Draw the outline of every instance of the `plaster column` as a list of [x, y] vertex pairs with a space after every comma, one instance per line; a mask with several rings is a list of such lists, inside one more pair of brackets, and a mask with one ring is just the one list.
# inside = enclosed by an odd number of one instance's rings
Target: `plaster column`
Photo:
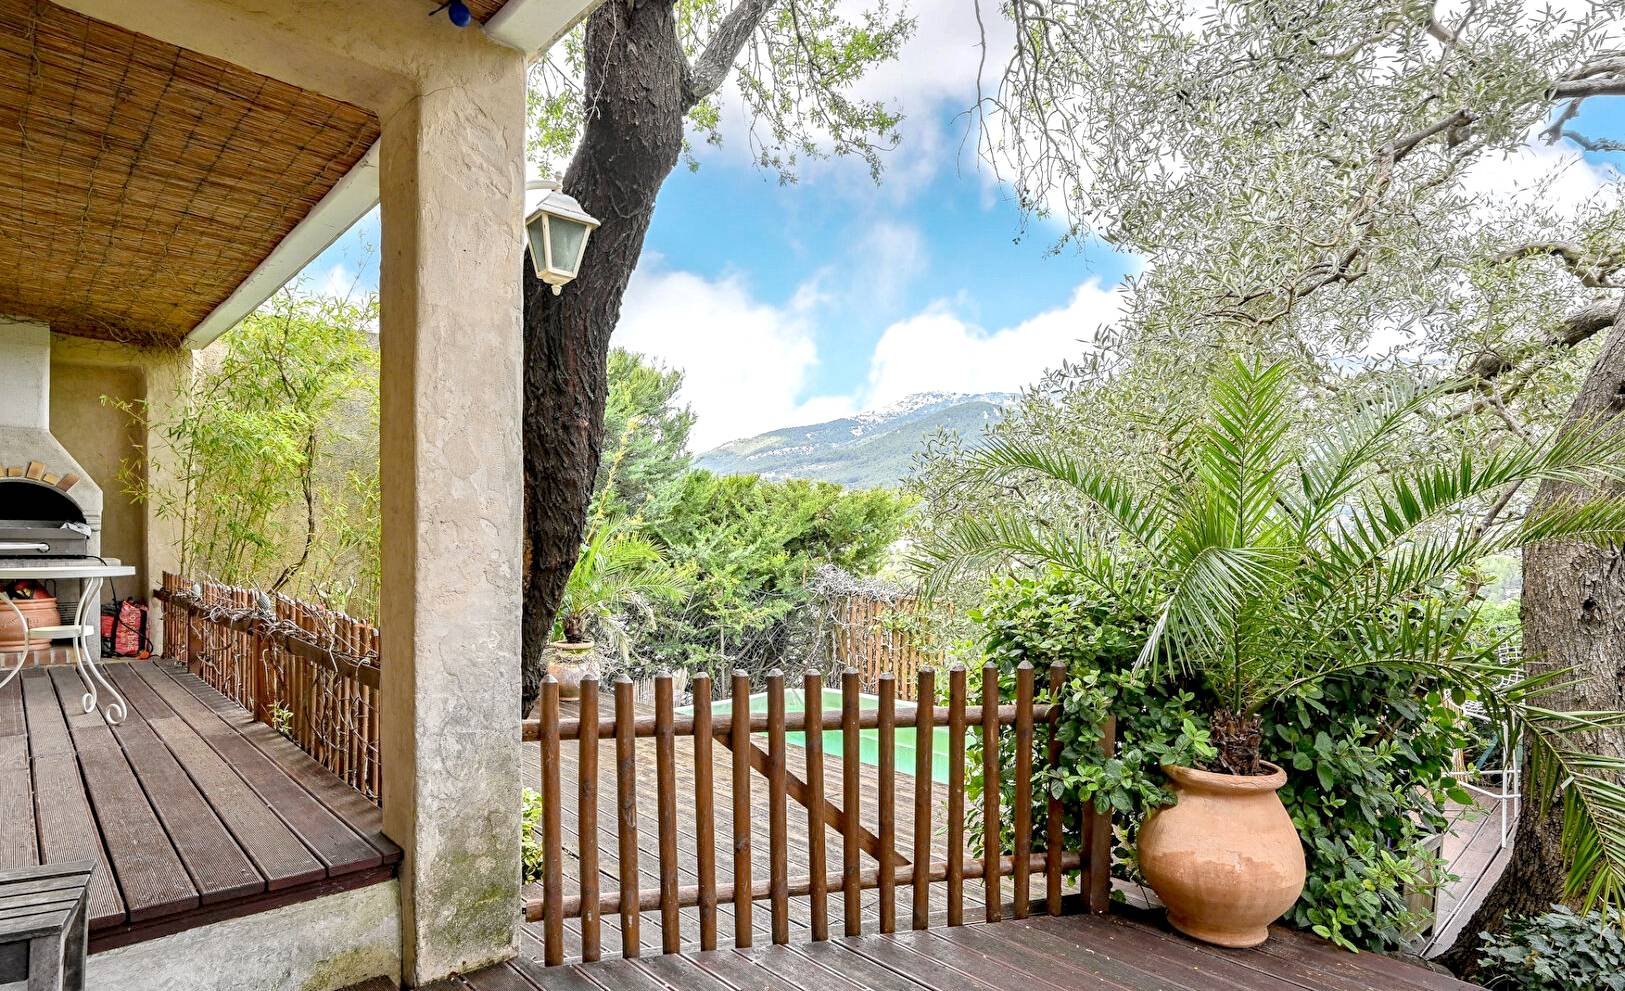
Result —
[[[175, 513], [159, 513], [156, 506], [167, 500], [178, 500], [180, 487], [178, 458], [162, 427], [182, 415], [191, 389], [195, 355], [193, 351], [181, 350], [152, 360], [145, 368], [146, 423], [142, 429], [145, 455], [143, 461], [149, 491], [168, 493], [165, 498], [144, 500], [145, 550], [144, 565], [150, 587], [140, 592], [144, 596], [160, 583], [164, 572], [180, 573], [182, 526]], [[161, 615], [166, 606], [154, 600], [147, 630], [155, 653], [161, 656], [165, 648]]]
[[400, 870], [403, 977], [415, 985], [513, 957], [519, 913], [521, 516], [521, 215], [523, 207], [524, 68], [521, 53], [472, 39], [421, 81], [418, 95], [383, 121], [380, 155], [381, 217], [382, 747], [385, 832], [406, 851]]

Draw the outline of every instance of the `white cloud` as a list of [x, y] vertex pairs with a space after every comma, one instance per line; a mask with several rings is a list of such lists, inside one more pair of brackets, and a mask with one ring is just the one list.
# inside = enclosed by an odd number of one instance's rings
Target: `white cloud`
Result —
[[647, 258], [632, 277], [612, 343], [684, 370], [685, 382], [681, 397], [697, 414], [690, 447], [701, 452], [729, 440], [792, 424], [818, 422], [853, 411], [848, 400], [837, 396], [799, 400], [818, 357], [808, 310], [818, 299], [816, 291], [804, 290], [787, 306], [778, 307], [756, 300], [737, 276], [711, 281], [691, 273], [664, 269]]
[[362, 292], [357, 271], [341, 263], [335, 263], [324, 272], [316, 274], [314, 281], [314, 289], [317, 294], [342, 299], [348, 299]]
[[1618, 178], [1612, 168], [1596, 166], [1584, 159], [1579, 150], [1567, 144], [1550, 145], [1533, 138], [1512, 154], [1485, 158], [1474, 164], [1464, 178], [1464, 190], [1485, 204], [1518, 205], [1544, 209], [1556, 215], [1570, 215]]
[[685, 371], [682, 399], [697, 413], [691, 446], [695, 451], [781, 427], [822, 422], [891, 403], [913, 393], [929, 391], [985, 392], [1014, 391], [1035, 382], [1045, 371], [1074, 356], [1099, 327], [1116, 319], [1122, 309], [1122, 289], [1105, 287], [1094, 277], [1077, 287], [1068, 303], [1006, 328], [985, 329], [956, 314], [966, 300], [937, 301], [923, 311], [887, 326], [873, 350], [866, 380], [850, 394], [804, 396], [819, 358], [814, 311], [828, 301], [811, 283], [802, 286], [789, 303], [778, 307], [755, 298], [736, 275], [715, 280], [662, 267], [657, 259], [640, 267], [633, 277], [612, 343]]
[[1122, 310], [1122, 290], [1104, 287], [1094, 277], [1079, 286], [1065, 307], [1045, 311], [1011, 327], [988, 331], [955, 315], [949, 306], [938, 302], [924, 312], [887, 327], [875, 349], [862, 406], [879, 407], [918, 392], [938, 390], [964, 392], [1013, 391], [1036, 382], [1045, 371], [1078, 354], [1081, 341], [1091, 340], [1099, 326], [1113, 322]]

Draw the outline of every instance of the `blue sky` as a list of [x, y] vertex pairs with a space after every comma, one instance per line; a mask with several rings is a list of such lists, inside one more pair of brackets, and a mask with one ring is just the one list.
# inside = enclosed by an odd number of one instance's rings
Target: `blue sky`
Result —
[[[1020, 211], [969, 152], [924, 166], [906, 142], [887, 160], [891, 169], [877, 187], [859, 163], [815, 162], [790, 186], [756, 168], [734, 149], [705, 149], [696, 172], [680, 166], [661, 190], [617, 342], [689, 372], [688, 398], [699, 414], [696, 449], [792, 423], [817, 421], [894, 401], [916, 391], [1014, 391], [1075, 351], [1075, 343], [1108, 316], [1109, 289], [1128, 271], [1127, 260], [1099, 247], [1053, 249], [1059, 228], [1042, 222], [1024, 231]], [[308, 285], [329, 292], [376, 289], [378, 228], [375, 212], [308, 267]], [[876, 351], [888, 331], [901, 327], [910, 341], [947, 335], [964, 349], [1003, 352], [997, 361], [960, 360], [948, 375], [898, 359], [877, 370]], [[957, 143], [965, 124], [944, 106], [909, 131], [934, 145]], [[1102, 318], [1058, 321], [1090, 278], [1101, 288], [1088, 298]], [[1051, 321], [1026, 333], [1018, 354], [994, 345], [999, 335], [1048, 314]], [[887, 353], [903, 352], [905, 340], [895, 337]]]
[[[725, 138], [722, 148], [699, 146], [700, 169], [679, 167], [663, 187], [614, 342], [686, 372], [684, 398], [696, 412], [695, 450], [774, 428], [824, 420], [882, 406], [919, 391], [1015, 391], [1080, 350], [1079, 342], [1114, 317], [1121, 299], [1114, 290], [1135, 262], [1097, 244], [1053, 250], [1059, 228], [1041, 221], [1026, 229], [1009, 195], [968, 147], [963, 109], [974, 100], [975, 26], [965, 20], [925, 17], [900, 62], [882, 69], [870, 83], [905, 113], [903, 145], [889, 155], [882, 183], [874, 184], [861, 161], [807, 162], [791, 186], [752, 165], [742, 140]], [[306, 268], [306, 286], [328, 292], [376, 289], [376, 212]], [[1593, 100], [1575, 125], [1592, 136], [1625, 135], [1625, 100]], [[1551, 162], [1510, 159], [1485, 168], [1486, 188], [1498, 189]], [[1580, 168], [1567, 187], [1576, 196], [1595, 186], [1598, 170]], [[1593, 166], [1617, 165], [1619, 156], [1587, 154]], [[725, 121], [724, 135], [743, 135], [743, 120]]]

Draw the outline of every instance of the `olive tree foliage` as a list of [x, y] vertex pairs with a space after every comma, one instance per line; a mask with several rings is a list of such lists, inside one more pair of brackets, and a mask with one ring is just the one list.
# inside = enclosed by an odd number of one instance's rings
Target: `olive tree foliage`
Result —
[[[1172, 403], [1217, 354], [1244, 348], [1295, 358], [1327, 396], [1346, 389], [1356, 374], [1422, 362], [1480, 376], [1465, 408], [1501, 420], [1501, 405], [1553, 423], [1583, 361], [1565, 353], [1609, 324], [1616, 289], [1620, 284], [1622, 216], [1614, 189], [1578, 205], [1554, 194], [1583, 167], [1571, 164], [1567, 174], [1538, 174], [1557, 155], [1518, 155], [1529, 142], [1549, 153], [1610, 144], [1577, 131], [1574, 120], [1586, 100], [1625, 92], [1625, 50], [1614, 35], [1625, 12], [1617, 1], [1578, 7], [1574, 14], [1532, 9], [1522, 0], [1483, 0], [1456, 10], [1427, 3], [1354, 0], [1227, 2], [1200, 11], [1166, 0], [1008, 0], [1018, 42], [999, 79], [980, 99], [982, 153], [1030, 214], [1060, 224], [1067, 239], [1092, 235], [1147, 262], [1126, 293], [1126, 314], [1100, 342], [1115, 361], [1152, 358]], [[1528, 191], [1512, 203], [1486, 191], [1487, 175], [1522, 168]]]
[[[1213, 369], [1236, 353], [1289, 363], [1306, 440], [1368, 408], [1400, 379], [1450, 383], [1440, 407], [1413, 425], [1386, 456], [1396, 467], [1462, 443], [1487, 449], [1546, 440], [1570, 417], [1575, 396], [1591, 395], [1615, 358], [1625, 265], [1625, 218], [1617, 176], [1592, 174], [1579, 152], [1623, 150], [1610, 136], [1586, 131], [1586, 107], [1625, 95], [1625, 5], [1616, 0], [1548, 7], [1510, 0], [1442, 4], [1372, 0], [1222, 0], [1197, 7], [1167, 0], [1004, 0], [1000, 13], [1015, 24], [1014, 48], [989, 62], [977, 108], [981, 157], [1014, 191], [1035, 235], [1058, 230], [1058, 247], [1101, 241], [1143, 263], [1122, 288], [1116, 319], [1091, 333], [1081, 354], [1034, 386], [996, 429], [996, 440], [1053, 445], [1095, 465], [1153, 474]], [[1095, 528], [1090, 508], [1061, 488], [1022, 476], [976, 482], [965, 443], [940, 437], [920, 456], [913, 484], [924, 497], [920, 525], [941, 532], [955, 519], [1001, 507]], [[1597, 852], [1561, 848], [1548, 809], [1529, 804], [1514, 882], [1492, 894], [1466, 931], [1494, 928], [1531, 898], [1584, 898], [1589, 892], [1562, 891], [1562, 861]], [[1562, 709], [1620, 709], [1618, 676], [1591, 677], [1618, 648], [1581, 637], [1530, 645], [1525, 592], [1526, 644], [1542, 663], [1583, 669]], [[1485, 528], [1528, 511], [1538, 492], [1512, 483], [1461, 509]], [[1574, 600], [1611, 581], [1606, 548], [1577, 564], [1566, 585]], [[1599, 754], [1625, 753], [1625, 733], [1581, 741]], [[1625, 403], [1590, 403], [1586, 416], [1618, 416]], [[1573, 616], [1575, 602], [1553, 600], [1537, 607]]]
[[[1106, 327], [1079, 327], [1083, 352], [1036, 384], [997, 429], [1006, 436], [1043, 437], [1112, 461], [1155, 456], [1163, 432], [1147, 428], [1182, 416], [1219, 360], [1237, 352], [1292, 362], [1312, 430], [1384, 395], [1393, 378], [1462, 379], [1457, 402], [1415, 433], [1419, 445], [1446, 428], [1485, 441], [1538, 439], [1559, 425], [1617, 309], [1625, 274], [1625, 218], [1617, 181], [1576, 197], [1590, 171], [1575, 153], [1614, 144], [1577, 126], [1586, 102], [1625, 94], [1625, 4], [1613, 0], [1562, 10], [1531, 9], [1523, 0], [1483, 0], [1458, 7], [1370, 0], [1245, 0], [1194, 7], [1169, 0], [1005, 0], [1000, 12], [1015, 23], [1016, 44], [1001, 66], [990, 61], [978, 104], [982, 159], [1014, 191], [1036, 237], [1059, 230], [1058, 248], [1100, 240], [1144, 263], [1120, 290], [1121, 310]], [[963, 488], [961, 443], [938, 437], [920, 459], [915, 484], [941, 514], [990, 495]], [[1066, 496], [1010, 486], [1002, 494], [1027, 500]], [[1505, 494], [1514, 508], [1533, 493]]]

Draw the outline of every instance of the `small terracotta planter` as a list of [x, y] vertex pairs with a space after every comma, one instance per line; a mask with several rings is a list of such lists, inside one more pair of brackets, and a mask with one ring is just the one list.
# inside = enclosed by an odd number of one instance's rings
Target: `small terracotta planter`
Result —
[[1302, 891], [1307, 873], [1301, 841], [1276, 791], [1287, 782], [1284, 770], [1266, 762], [1266, 775], [1238, 776], [1174, 766], [1163, 766], [1178, 800], [1174, 806], [1156, 810], [1140, 828], [1137, 843], [1141, 872], [1168, 909], [1168, 921], [1179, 931], [1199, 940], [1225, 947], [1252, 947], [1268, 940], [1268, 926], [1293, 906]]
[[577, 642], [565, 641], [556, 641], [550, 644], [548, 656], [548, 672], [559, 682], [561, 699], [579, 699], [581, 682], [589, 673], [596, 678], [600, 675], [598, 659], [593, 654], [594, 645], [592, 641]]
[[[22, 624], [15, 610], [0, 601], [0, 654], [38, 647], [49, 646], [49, 640], [37, 636], [29, 638], [30, 642], [25, 642]], [[12, 598], [12, 602], [25, 617], [30, 628], [39, 628], [62, 625], [56, 598], [48, 596], [38, 596], [33, 598]]]

